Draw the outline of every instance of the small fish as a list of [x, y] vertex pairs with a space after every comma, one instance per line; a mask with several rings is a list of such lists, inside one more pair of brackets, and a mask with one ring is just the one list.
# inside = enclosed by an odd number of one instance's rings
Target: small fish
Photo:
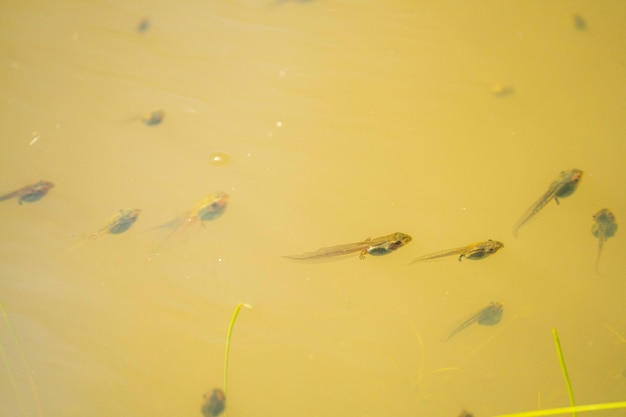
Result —
[[225, 407], [225, 394], [222, 389], [216, 388], [211, 391], [204, 394], [203, 396], [204, 402], [202, 406], [201, 411], [204, 417], [216, 417], [224, 411]]
[[409, 265], [417, 262], [441, 258], [443, 257], [459, 255], [459, 263], [464, 257], [471, 260], [478, 260], [483, 259], [495, 253], [500, 249], [504, 247], [503, 243], [499, 241], [495, 241], [491, 240], [473, 243], [464, 247], [441, 251], [419, 257], [410, 262]]
[[18, 203], [21, 204], [25, 202], [29, 203], [38, 201], [39, 200], [48, 193], [48, 192], [54, 185], [53, 183], [45, 181], [39, 181], [38, 183], [26, 186], [19, 189], [10, 193], [0, 196], [0, 201], [7, 200], [16, 197], [18, 198]]
[[388, 254], [408, 244], [413, 239], [408, 235], [399, 232], [389, 235], [372, 239], [369, 238], [361, 242], [353, 243], [322, 248], [312, 252], [308, 252], [299, 255], [283, 256], [286, 258], [296, 260], [318, 260], [352, 254], [358, 252], [361, 260], [365, 259], [367, 254], [374, 256], [380, 256]]
[[223, 192], [215, 192], [204, 198], [204, 199], [197, 203], [189, 210], [180, 216], [159, 227], [164, 227], [172, 229], [172, 232], [169, 237], [179, 233], [200, 222], [215, 220], [223, 214], [228, 204], [228, 200], [229, 196]]
[[109, 234], [120, 234], [128, 230], [136, 221], [141, 211], [140, 209], [130, 209], [128, 210], [122, 210], [115, 216], [101, 229], [82, 240], [82, 243], [95, 240]]
[[459, 415], [458, 417], [474, 417], [473, 414], [464, 409], [463, 409]]
[[598, 274], [599, 263], [604, 244], [608, 238], [615, 236], [618, 226], [614, 214], [609, 209], [605, 208], [600, 210], [595, 214], [593, 216], [594, 223], [592, 226], [592, 233], [594, 237], [598, 238], [599, 241], [595, 269]]
[[529, 221], [536, 215], [553, 199], [559, 204], [559, 198], [564, 198], [569, 196], [575, 192], [583, 176], [583, 171], [576, 169], [561, 172], [559, 178], [551, 183], [547, 191], [531, 206], [529, 208], [515, 225], [513, 231], [515, 237], [517, 237], [519, 229]]
[[458, 325], [442, 339], [443, 342], [447, 342], [458, 333], [475, 323], [485, 326], [492, 326], [498, 324], [501, 320], [503, 312], [503, 304], [496, 302], [491, 302], [488, 306], [471, 315], [471, 316], [464, 320]]

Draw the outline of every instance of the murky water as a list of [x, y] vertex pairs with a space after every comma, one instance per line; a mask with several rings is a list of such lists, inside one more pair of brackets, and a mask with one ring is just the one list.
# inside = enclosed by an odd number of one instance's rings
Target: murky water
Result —
[[[0, 301], [6, 313], [0, 323], [3, 362], [0, 374], [0, 416], [199, 416], [203, 392], [223, 385], [223, 358], [228, 321], [239, 301], [254, 306], [241, 311], [232, 339], [227, 399], [229, 415], [318, 416], [455, 416], [465, 407], [479, 417], [569, 404], [550, 329], [558, 329], [577, 403], [588, 404], [626, 399], [625, 230], [605, 242], [598, 275], [594, 270], [598, 241], [590, 232], [595, 212], [610, 207], [620, 226], [626, 217], [625, 118], [626, 7], [622, 1], [525, 3], [318, 0], [314, 1], [93, 2], [24, 0], [0, 4], [0, 195], [44, 179], [56, 185], [41, 200], [20, 205], [13, 200], [0, 202]], [[386, 256], [305, 265], [281, 257], [396, 233], [411, 234], [413, 242]], [[563, 171], [578, 168], [585, 174], [575, 194], [549, 204], [513, 238], [513, 225]], [[170, 236], [157, 227], [185, 213], [216, 190], [230, 195], [224, 215]], [[420, 255], [489, 239], [505, 242], [499, 253], [479, 261], [451, 258], [407, 266]], [[440, 339], [452, 325], [493, 301], [504, 304], [504, 317], [496, 326], [471, 326], [445, 344]], [[127, 231], [77, 245], [80, 239], [102, 229], [120, 209], [142, 209], [139, 219]], [[163, 122], [146, 126], [140, 117], [162, 109]], [[623, 409], [602, 414], [623, 417]]]

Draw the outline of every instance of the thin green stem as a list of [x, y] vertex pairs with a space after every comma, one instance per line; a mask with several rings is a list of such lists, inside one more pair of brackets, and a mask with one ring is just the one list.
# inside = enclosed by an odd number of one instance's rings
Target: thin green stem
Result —
[[[575, 407], [575, 403], [572, 386], [570, 381], [565, 363], [558, 335], [556, 328], [553, 328], [552, 330], [559, 359], [561, 368], [565, 381], [568, 393], [570, 404], [571, 407]], [[572, 411], [573, 417], [576, 417], [576, 411]]]
[[224, 362], [224, 393], [227, 399], [228, 397], [227, 390], [229, 358], [230, 346], [231, 338], [233, 330], [238, 314], [242, 307], [250, 308], [251, 310], [252, 306], [244, 303], [239, 303], [236, 307], [234, 311], [229, 325], [227, 334], [225, 351]]
[[540, 417], [547, 416], [570, 413], [596, 411], [608, 410], [613, 409], [626, 408], [626, 401], [619, 402], [595, 404], [559, 408], [517, 413], [501, 415], [494, 417]]

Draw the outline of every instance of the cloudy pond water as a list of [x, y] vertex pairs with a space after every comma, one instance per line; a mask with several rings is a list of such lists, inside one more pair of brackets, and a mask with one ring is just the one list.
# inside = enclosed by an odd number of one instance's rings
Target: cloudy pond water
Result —
[[[551, 331], [557, 329], [577, 405], [626, 401], [626, 225], [626, 145], [626, 2], [569, 2], [285, 0], [128, 1], [25, 0], [0, 3], [0, 197], [0, 304], [0, 415], [8, 417], [202, 416], [203, 395], [222, 388], [227, 329], [236, 306], [244, 302], [231, 337], [226, 407], [229, 416], [399, 416], [457, 417], [463, 408], [479, 417], [568, 406], [569, 399]], [[626, 416], [624, 408], [585, 415]], [[412, 262], [443, 251], [447, 256]]]

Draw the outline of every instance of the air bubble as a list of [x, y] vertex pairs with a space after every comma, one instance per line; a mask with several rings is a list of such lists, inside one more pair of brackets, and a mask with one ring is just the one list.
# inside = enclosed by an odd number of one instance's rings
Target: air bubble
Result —
[[209, 155], [209, 161], [211, 165], [219, 166], [228, 164], [229, 163], [231, 158], [229, 154], [225, 152], [217, 151], [219, 152], [214, 152]]

